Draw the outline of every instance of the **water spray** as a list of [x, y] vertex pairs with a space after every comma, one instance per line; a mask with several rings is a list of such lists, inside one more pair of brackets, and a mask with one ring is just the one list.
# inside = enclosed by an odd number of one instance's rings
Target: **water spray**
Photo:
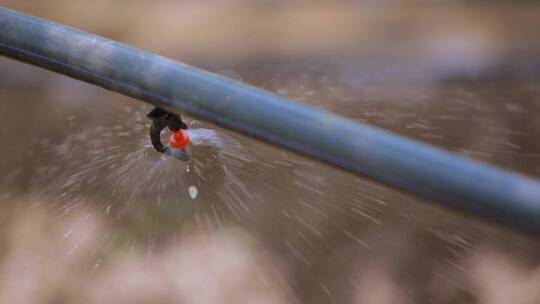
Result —
[[[152, 145], [157, 151], [174, 157], [183, 161], [188, 161], [190, 158], [189, 148], [190, 140], [188, 133], [184, 130], [187, 130], [187, 125], [184, 123], [179, 115], [169, 112], [160, 108], [155, 108], [146, 115], [152, 122], [150, 129], [150, 137]], [[171, 132], [168, 145], [164, 146], [161, 141], [161, 133], [164, 128], [168, 128]]]

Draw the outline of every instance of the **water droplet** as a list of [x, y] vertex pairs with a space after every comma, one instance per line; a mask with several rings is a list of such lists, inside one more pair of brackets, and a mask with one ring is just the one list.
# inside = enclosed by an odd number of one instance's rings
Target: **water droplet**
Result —
[[196, 187], [192, 185], [193, 186], [189, 186], [188, 190], [189, 194], [192, 199], [196, 199], [198, 194], [198, 191]]
[[74, 231], [70, 230], [65, 234], [64, 233], [64, 238], [68, 238], [72, 233]]

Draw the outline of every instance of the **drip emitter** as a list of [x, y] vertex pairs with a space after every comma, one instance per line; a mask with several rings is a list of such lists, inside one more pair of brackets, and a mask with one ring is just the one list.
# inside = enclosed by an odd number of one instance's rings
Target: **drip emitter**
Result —
[[[147, 117], [152, 120], [152, 124], [150, 128], [150, 137], [152, 145], [157, 151], [174, 157], [183, 161], [187, 161], [190, 159], [189, 146], [190, 141], [188, 133], [186, 132], [187, 126], [182, 120], [180, 116], [160, 108], [154, 108], [151, 112], [147, 114]], [[171, 132], [168, 145], [164, 146], [161, 141], [161, 132], [164, 128], [168, 128]]]

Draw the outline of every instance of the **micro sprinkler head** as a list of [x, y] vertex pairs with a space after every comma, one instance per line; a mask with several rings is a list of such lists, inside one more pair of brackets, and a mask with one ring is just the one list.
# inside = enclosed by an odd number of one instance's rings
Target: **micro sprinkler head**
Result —
[[[189, 146], [190, 141], [188, 133], [183, 130], [187, 129], [187, 125], [181, 120], [180, 116], [159, 108], [155, 108], [146, 116], [153, 121], [150, 130], [150, 136], [153, 147], [159, 152], [172, 156], [183, 161], [187, 161], [190, 159]], [[160, 133], [166, 126], [171, 132], [168, 146], [164, 146], [161, 142]]]
[[169, 138], [169, 145], [166, 149], [166, 154], [171, 155], [179, 159], [184, 161], [188, 161], [190, 157], [190, 154], [188, 150], [190, 141], [190, 139], [187, 132], [180, 129], [172, 132]]

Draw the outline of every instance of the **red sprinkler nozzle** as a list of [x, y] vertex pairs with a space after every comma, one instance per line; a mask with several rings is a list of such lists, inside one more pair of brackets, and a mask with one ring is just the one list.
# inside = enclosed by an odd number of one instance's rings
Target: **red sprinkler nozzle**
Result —
[[181, 129], [180, 129], [176, 131], [172, 131], [172, 132], [169, 139], [169, 146], [176, 149], [184, 149], [189, 145], [190, 141], [190, 139], [188, 133]]
[[[190, 155], [188, 147], [190, 140], [187, 132], [182, 129], [187, 129], [187, 125], [182, 121], [179, 115], [171, 113], [159, 108], [155, 108], [146, 116], [152, 120], [152, 123], [150, 127], [150, 138], [153, 146], [157, 151], [174, 157], [183, 161], [187, 161], [190, 159]], [[164, 128], [168, 128], [172, 133], [169, 139], [169, 145], [165, 146], [162, 144], [160, 136], [161, 132]]]

